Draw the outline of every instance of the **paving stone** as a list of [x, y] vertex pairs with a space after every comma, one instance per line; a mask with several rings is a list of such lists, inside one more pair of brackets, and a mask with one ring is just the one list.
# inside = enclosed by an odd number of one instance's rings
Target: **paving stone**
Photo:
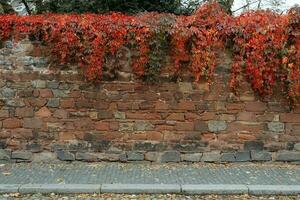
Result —
[[19, 189], [20, 185], [18, 184], [0, 184], [0, 194], [16, 193], [20, 192], [19, 191]]
[[175, 151], [165, 151], [167, 152], [163, 152], [163, 154], [161, 156], [160, 160], [162, 163], [171, 162], [179, 162], [181, 161], [181, 157], [179, 152]]
[[210, 194], [208, 195], [216, 194], [220, 194], [224, 195], [229, 194], [246, 194], [248, 193], [248, 189], [246, 185], [245, 185], [221, 184], [216, 185], [214, 184], [200, 184], [196, 185], [182, 185], [182, 192], [185, 194], [191, 195], [195, 195], [197, 194], [201, 195]]
[[251, 161], [250, 152], [248, 151], [242, 151], [240, 152], [236, 152], [235, 154], [235, 158], [237, 162], [244, 162]]
[[103, 184], [101, 188], [101, 193], [117, 193], [136, 194], [157, 194], [180, 193], [181, 189], [180, 185], [178, 184]]
[[276, 157], [276, 161], [300, 161], [300, 152], [289, 151], [285, 151], [283, 152], [278, 152]]
[[220, 161], [223, 162], [235, 162], [236, 161], [235, 157], [235, 153], [222, 153], [221, 158], [220, 156]]
[[130, 161], [143, 161], [144, 159], [144, 154], [139, 152], [129, 151], [131, 152], [127, 152], [127, 160]]
[[16, 151], [12, 152], [12, 159], [28, 160], [31, 160], [32, 157], [32, 153], [28, 151]]
[[275, 132], [283, 132], [285, 127], [284, 124], [285, 123], [277, 122], [270, 122], [267, 124], [268, 130]]
[[227, 129], [227, 125], [225, 121], [218, 121], [212, 120], [208, 122], [208, 128], [210, 132], [218, 132], [223, 131]]
[[31, 194], [40, 193], [44, 194], [45, 193], [67, 194], [72, 194], [77, 193], [75, 194], [90, 193], [100, 193], [101, 185], [99, 184], [25, 184], [20, 187], [19, 192], [22, 193], [26, 193]]
[[201, 159], [201, 161], [206, 162], [219, 162], [221, 157], [221, 156], [220, 152], [207, 152], [203, 153], [203, 155]]
[[272, 159], [272, 154], [270, 152], [264, 151], [251, 151], [251, 159], [254, 161], [271, 161]]
[[181, 155], [181, 159], [182, 161], [193, 162], [200, 162], [200, 161], [202, 157], [202, 153], [194, 153], [190, 154], [183, 154]]
[[264, 143], [260, 141], [245, 141], [244, 146], [244, 150], [249, 151], [255, 150], [256, 151], [262, 151], [264, 148]]
[[58, 151], [57, 152], [57, 156], [59, 160], [66, 161], [74, 161], [75, 159], [75, 155], [72, 153], [68, 151], [60, 150]]
[[0, 149], [0, 160], [10, 160], [11, 156], [11, 151], [9, 150]]

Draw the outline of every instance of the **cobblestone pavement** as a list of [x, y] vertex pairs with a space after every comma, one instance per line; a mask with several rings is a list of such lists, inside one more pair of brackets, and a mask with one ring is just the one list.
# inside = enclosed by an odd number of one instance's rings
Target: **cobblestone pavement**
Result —
[[181, 200], [299, 200], [300, 196], [260, 196], [238, 195], [228, 195], [224, 196], [216, 195], [192, 196], [180, 195], [135, 195], [113, 194], [93, 195], [57, 195], [53, 194], [49, 195], [44, 195], [38, 194], [30, 195], [8, 194], [0, 195], [0, 200], [17, 200], [15, 199], [22, 200], [124, 200]]
[[199, 164], [154, 164], [156, 165], [131, 163], [124, 164], [116, 163], [106, 163], [88, 164], [84, 163], [38, 164], [18, 164], [0, 164], [0, 183], [3, 184], [89, 184], [110, 184], [114, 183], [129, 184], [228, 184], [261, 185], [300, 185], [300, 165], [279, 165], [257, 164], [241, 164], [221, 165]]

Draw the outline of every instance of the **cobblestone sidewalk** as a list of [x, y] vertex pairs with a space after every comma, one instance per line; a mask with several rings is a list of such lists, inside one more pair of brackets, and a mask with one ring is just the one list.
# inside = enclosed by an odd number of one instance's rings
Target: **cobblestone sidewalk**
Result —
[[72, 193], [77, 191], [92, 193], [96, 191], [118, 193], [182, 193], [193, 194], [212, 193], [233, 194], [246, 193], [259, 194], [259, 192], [265, 194], [300, 194], [300, 165], [273, 165], [237, 164], [227, 165], [193, 164], [189, 165], [181, 164], [157, 164], [153, 165], [145, 164], [135, 164], [105, 163], [95, 164], [77, 163], [67, 164], [63, 164], [5, 164], [0, 165], [0, 186], [2, 185], [2, 193], [7, 189], [14, 189], [18, 192], [24, 193], [45, 192]]

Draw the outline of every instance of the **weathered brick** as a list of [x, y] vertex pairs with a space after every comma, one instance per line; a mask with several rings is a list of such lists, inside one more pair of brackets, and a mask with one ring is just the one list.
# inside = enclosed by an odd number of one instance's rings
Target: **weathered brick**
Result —
[[256, 117], [255, 113], [249, 112], [240, 112], [242, 113], [238, 113], [237, 118], [237, 120], [242, 121], [256, 121]]
[[39, 96], [43, 98], [52, 98], [53, 96], [53, 94], [51, 90], [49, 89], [40, 89], [39, 92]]
[[125, 112], [121, 112], [118, 111], [114, 112], [114, 118], [117, 119], [126, 119], [126, 115]]
[[46, 107], [43, 107], [35, 113], [35, 116], [38, 117], [50, 117], [52, 114], [50, 110]]
[[169, 109], [169, 105], [166, 103], [162, 101], [157, 101], [155, 105], [155, 110], [168, 110]]
[[180, 101], [176, 107], [176, 109], [183, 110], [195, 110], [195, 103], [191, 101], [181, 101], [181, 103]]
[[195, 121], [195, 125], [194, 126], [196, 131], [207, 132], [208, 130], [208, 124], [205, 122], [200, 120], [196, 120], [198, 121]]
[[74, 108], [75, 104], [75, 100], [73, 99], [62, 99], [61, 98], [60, 103], [61, 108]]
[[34, 115], [34, 113], [33, 108], [16, 108], [15, 115], [15, 116], [20, 118], [25, 117], [33, 117]]
[[42, 124], [43, 124], [42, 120], [38, 118], [24, 118], [23, 125], [24, 128], [34, 128], [39, 129], [37, 128], [42, 128]]
[[262, 102], [248, 102], [245, 107], [245, 108], [247, 111], [256, 112], [262, 112], [266, 110], [267, 108], [266, 104]]
[[95, 129], [101, 131], [109, 131], [110, 129], [110, 124], [107, 122], [100, 122], [102, 121], [95, 123]]
[[300, 123], [300, 114], [290, 113], [283, 113], [285, 114], [280, 114], [280, 120], [281, 122], [296, 123]]
[[9, 111], [7, 110], [0, 110], [0, 118], [8, 118], [9, 116]]
[[192, 93], [193, 91], [193, 87], [191, 82], [180, 82], [178, 83], [179, 89], [179, 91], [183, 93]]
[[18, 119], [14, 118], [11, 118], [3, 120], [3, 128], [12, 129], [18, 128], [22, 127], [22, 121]]
[[134, 123], [120, 123], [120, 125], [119, 130], [122, 131], [133, 131], [134, 129]]
[[165, 119], [169, 120], [182, 121], [184, 121], [185, 117], [184, 118], [184, 113], [172, 113]]
[[75, 137], [74, 132], [60, 132], [59, 135], [59, 141], [63, 141], [74, 140], [76, 139], [76, 135]]
[[194, 123], [192, 122], [177, 122], [175, 128], [176, 130], [181, 131], [193, 131], [194, 129]]
[[53, 113], [53, 117], [61, 119], [65, 119], [68, 118], [68, 112], [65, 110], [59, 109], [57, 110]]

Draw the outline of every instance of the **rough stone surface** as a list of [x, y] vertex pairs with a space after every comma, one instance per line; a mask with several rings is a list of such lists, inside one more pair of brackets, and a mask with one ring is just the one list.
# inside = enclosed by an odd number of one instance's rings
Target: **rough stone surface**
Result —
[[248, 151], [243, 151], [241, 152], [237, 152], [235, 153], [235, 157], [237, 162], [246, 162], [251, 161], [250, 152]]
[[264, 148], [264, 143], [260, 141], [246, 141], [244, 144], [244, 150], [249, 151], [255, 150], [256, 151], [262, 151]]
[[269, 130], [275, 132], [283, 132], [284, 130], [284, 123], [278, 122], [269, 122], [267, 125]]
[[251, 151], [251, 159], [254, 161], [271, 161], [272, 159], [272, 154], [270, 152], [262, 151]]
[[235, 154], [233, 153], [222, 153], [221, 158], [220, 156], [220, 161], [223, 162], [235, 162], [236, 161], [235, 156]]
[[32, 153], [27, 151], [16, 151], [12, 152], [12, 159], [27, 160], [31, 160], [32, 157]]
[[144, 154], [139, 152], [129, 151], [131, 152], [127, 152], [127, 160], [130, 161], [140, 161], [144, 160]]
[[300, 143], [296, 143], [295, 145], [294, 143], [294, 148], [296, 151], [300, 151]]
[[[278, 95], [266, 102], [256, 98], [249, 84], [243, 84], [239, 91], [240, 95], [234, 95], [228, 88], [226, 84], [230, 75], [227, 69], [230, 58], [222, 59], [228, 55], [221, 54], [213, 82], [209, 83], [203, 80], [195, 84], [187, 71], [177, 74], [179, 82], [171, 81], [174, 75], [168, 70], [162, 71], [162, 75], [155, 84], [150, 84], [139, 79], [129, 66], [118, 66], [114, 79], [105, 77], [100, 84], [93, 84], [83, 79], [81, 74], [75, 66], [60, 66], [55, 70], [49, 69], [48, 59], [38, 56], [41, 49], [37, 41], [33, 43], [27, 39], [14, 44], [10, 41], [2, 42], [0, 54], [0, 149], [26, 150], [35, 154], [45, 151], [56, 151], [61, 148], [74, 154], [83, 152], [96, 153], [99, 161], [101, 153], [104, 160], [118, 160], [128, 161], [128, 152], [142, 152], [146, 160], [159, 161], [164, 151], [177, 151], [184, 160], [191, 162], [198, 160], [198, 156], [188, 155], [196, 153], [212, 153], [202, 157], [210, 162], [220, 162], [220, 155], [216, 155], [213, 151], [219, 151], [226, 154], [233, 153], [236, 161], [248, 160], [249, 156], [238, 152], [249, 151], [257, 161], [262, 160], [269, 160], [269, 155], [262, 153], [255, 153], [262, 151], [271, 152], [275, 155], [283, 150], [299, 152], [300, 148], [297, 134], [300, 130], [300, 120], [299, 105], [295, 105], [294, 109], [290, 110], [286, 102]], [[16, 158], [7, 162], [16, 162]]]
[[75, 155], [73, 153], [66, 151], [62, 150], [58, 150], [60, 151], [57, 151], [57, 156], [59, 160], [66, 161], [74, 161], [75, 159]]
[[76, 153], [76, 160], [90, 162], [94, 162], [98, 160], [98, 156], [97, 155], [93, 153], [83, 152], [80, 152]]
[[300, 161], [300, 152], [286, 151], [282, 152], [278, 152], [276, 157], [276, 161]]
[[163, 163], [170, 162], [179, 162], [181, 161], [181, 157], [179, 153], [180, 152], [174, 151], [168, 151], [164, 152], [161, 156], [161, 159], [159, 160]]
[[0, 149], [0, 160], [9, 160], [11, 157], [11, 151], [9, 150]]
[[203, 155], [201, 161], [206, 162], [219, 162], [221, 157], [221, 156], [220, 152], [207, 152], [203, 153]]
[[226, 130], [227, 126], [226, 122], [224, 121], [216, 121], [212, 120], [214, 121], [209, 121], [208, 124], [208, 128], [210, 132], [218, 132]]
[[201, 153], [194, 153], [190, 154], [183, 154], [181, 155], [181, 159], [182, 161], [193, 162], [200, 162], [201, 159], [203, 154]]

